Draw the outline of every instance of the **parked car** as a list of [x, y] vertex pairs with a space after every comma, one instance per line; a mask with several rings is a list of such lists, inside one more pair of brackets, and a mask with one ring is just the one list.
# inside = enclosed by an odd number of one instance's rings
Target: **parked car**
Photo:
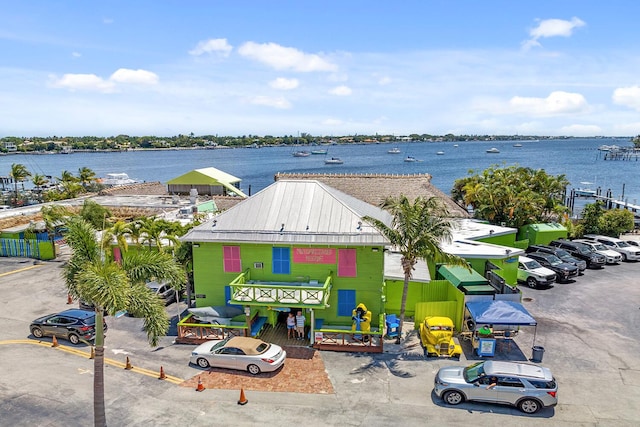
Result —
[[550, 246], [558, 247], [564, 249], [575, 257], [587, 261], [587, 267], [595, 269], [601, 268], [607, 263], [604, 255], [596, 253], [593, 249], [581, 243], [563, 239], [555, 240], [550, 242]]
[[274, 371], [284, 364], [286, 357], [286, 351], [276, 344], [270, 344], [258, 339], [247, 337], [231, 337], [223, 340], [208, 341], [195, 348], [191, 354], [190, 363], [197, 365], [202, 368], [216, 367], [248, 371], [249, 373], [256, 375], [262, 372], [269, 372]]
[[544, 245], [533, 245], [528, 247], [526, 251], [527, 253], [536, 252], [543, 252], [550, 253], [556, 256], [565, 262], [575, 265], [578, 269], [578, 274], [581, 275], [583, 274], [587, 267], [586, 261], [577, 258], [573, 256], [567, 251], [561, 248], [552, 246]]
[[617, 264], [623, 260], [621, 254], [609, 248], [603, 244], [599, 242], [594, 240], [584, 239], [575, 239], [574, 241], [582, 243], [590, 247], [595, 251], [605, 256], [606, 262], [608, 264]]
[[523, 256], [519, 256], [519, 262], [517, 274], [517, 278], [518, 282], [526, 283], [530, 288], [536, 288], [551, 285], [556, 279], [556, 273], [548, 268], [543, 267], [540, 263], [533, 259]]
[[544, 367], [527, 363], [488, 360], [478, 362], [464, 368], [458, 366], [444, 367], [439, 370], [434, 380], [434, 392], [447, 404], [456, 405], [468, 400], [504, 404], [515, 406], [527, 414], [533, 414], [543, 408], [556, 406], [558, 402], [557, 398], [558, 386], [550, 370]]
[[635, 261], [640, 260], [640, 248], [630, 245], [621, 239], [616, 238], [607, 236], [593, 235], [589, 234], [584, 236], [586, 238], [592, 239], [597, 241], [605, 245], [611, 249], [615, 251], [620, 253], [623, 261]]
[[574, 265], [564, 262], [559, 258], [552, 254], [543, 252], [535, 252], [528, 254], [528, 257], [537, 261], [544, 267], [553, 270], [556, 274], [556, 281], [561, 282], [567, 282], [571, 278], [578, 275], [578, 268]]
[[625, 242], [631, 246], [640, 247], [640, 241], [634, 240], [624, 240]]
[[165, 283], [160, 283], [156, 281], [146, 282], [146, 286], [155, 294], [162, 298], [165, 302], [165, 304], [170, 304], [176, 301], [177, 291], [170, 286], [169, 284]]
[[[94, 339], [95, 335], [95, 312], [86, 310], [76, 309], [70, 309], [57, 313], [51, 314], [36, 319], [31, 323], [30, 328], [31, 334], [36, 338], [41, 338], [45, 336], [54, 336], [66, 339], [73, 344], [77, 344], [82, 340], [90, 341]], [[103, 325], [105, 332], [107, 329], [106, 321]]]

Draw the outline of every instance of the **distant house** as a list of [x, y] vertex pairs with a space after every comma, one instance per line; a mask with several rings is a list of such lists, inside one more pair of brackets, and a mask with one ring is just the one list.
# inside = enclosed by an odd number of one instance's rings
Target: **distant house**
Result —
[[238, 196], [244, 198], [248, 197], [240, 189], [240, 185], [241, 179], [235, 177], [227, 173], [212, 167], [207, 168], [196, 169], [189, 172], [176, 178], [172, 179], [167, 182], [168, 190], [169, 194], [190, 194], [191, 190], [195, 189], [199, 195], [222, 196]]

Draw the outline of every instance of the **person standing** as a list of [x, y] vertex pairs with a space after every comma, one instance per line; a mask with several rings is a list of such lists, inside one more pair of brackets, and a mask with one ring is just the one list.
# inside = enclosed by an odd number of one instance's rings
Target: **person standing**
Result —
[[297, 338], [300, 340], [304, 339], [304, 328], [306, 319], [304, 315], [303, 316], [302, 311], [298, 310], [300, 311], [297, 311], [297, 315], [295, 317]]
[[288, 316], [286, 320], [288, 336], [288, 339], [293, 338], [295, 338], [296, 332], [296, 319], [293, 313], [294, 312], [289, 312]]

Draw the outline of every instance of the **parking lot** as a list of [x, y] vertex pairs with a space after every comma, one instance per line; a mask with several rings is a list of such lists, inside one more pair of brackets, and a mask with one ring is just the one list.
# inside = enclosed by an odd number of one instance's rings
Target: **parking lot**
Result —
[[[189, 354], [194, 346], [174, 344], [175, 328], [154, 348], [149, 347], [139, 319], [129, 317], [107, 318], [109, 329], [106, 340], [105, 393], [107, 420], [113, 426], [251, 425], [282, 424], [370, 426], [397, 424], [405, 426], [434, 424], [448, 426], [509, 423], [520, 426], [635, 426], [640, 418], [640, 276], [640, 263], [625, 263], [588, 271], [574, 281], [547, 289], [522, 288], [524, 305], [538, 322], [537, 328], [524, 327], [516, 337], [517, 357], [529, 358], [534, 343], [545, 348], [542, 365], [550, 367], [559, 383], [559, 405], [529, 417], [508, 406], [468, 403], [453, 407], [446, 406], [431, 393], [434, 375], [440, 367], [452, 364], [467, 365], [470, 360], [424, 359], [414, 332], [400, 347], [387, 340], [384, 354], [375, 355], [326, 352], [317, 353], [331, 387], [323, 390], [282, 388], [282, 383], [289, 381], [292, 387], [305, 382], [306, 365], [301, 363], [287, 373], [263, 374], [257, 379], [243, 373], [219, 372], [220, 388], [214, 388], [215, 378], [202, 393], [196, 392], [194, 385], [198, 375], [214, 375], [188, 364]], [[93, 423], [93, 361], [88, 358], [90, 347], [73, 345], [61, 340], [60, 347], [52, 348], [50, 337], [38, 341], [29, 335], [29, 323], [37, 317], [69, 308], [59, 262], [35, 263], [31, 260], [1, 258], [0, 268], [0, 425], [87, 426]], [[176, 318], [184, 306], [173, 304], [166, 308]], [[244, 389], [248, 405], [238, 406], [240, 388]], [[161, 365], [170, 381], [157, 379]], [[123, 370], [127, 356], [135, 369]]]

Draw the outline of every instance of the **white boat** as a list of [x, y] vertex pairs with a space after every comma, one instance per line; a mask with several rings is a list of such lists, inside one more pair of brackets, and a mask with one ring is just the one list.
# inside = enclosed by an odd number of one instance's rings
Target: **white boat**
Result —
[[398, 147], [394, 147], [394, 148], [388, 150], [387, 153], [390, 154], [400, 154], [401, 152], [401, 151]]
[[334, 157], [333, 157], [329, 159], [324, 160], [325, 164], [343, 164], [343, 162], [340, 158]]
[[443, 151], [437, 151], [436, 154], [439, 155], [443, 155], [446, 153]]
[[584, 181], [579, 183], [584, 187], [582, 187], [574, 189], [574, 194], [578, 197], [595, 197], [596, 195], [596, 190], [595, 190], [590, 187], [590, 186], [594, 184], [591, 182]]
[[327, 153], [327, 149], [316, 149], [311, 151], [311, 154], [316, 155], [326, 155]]
[[311, 153], [308, 151], [296, 151], [291, 154], [295, 157], [306, 157], [310, 156]]
[[457, 147], [455, 148], [459, 147], [459, 144], [454, 144], [453, 147]]
[[513, 147], [520, 147], [524, 146], [520, 143], [515, 143], [517, 144], [513, 144]]
[[500, 153], [500, 152], [497, 148], [493, 147], [491, 148], [486, 150], [487, 153]]
[[419, 160], [412, 156], [407, 156], [404, 160], [404, 162], [418, 162], [422, 160]]
[[243, 314], [243, 310], [240, 308], [228, 306], [209, 306], [211, 307], [191, 308], [187, 309], [197, 321], [210, 324], [222, 324], [227, 325], [231, 324], [231, 319], [236, 316]]
[[100, 180], [100, 183], [106, 186], [118, 186], [135, 184], [141, 182], [131, 178], [125, 173], [110, 173]]

